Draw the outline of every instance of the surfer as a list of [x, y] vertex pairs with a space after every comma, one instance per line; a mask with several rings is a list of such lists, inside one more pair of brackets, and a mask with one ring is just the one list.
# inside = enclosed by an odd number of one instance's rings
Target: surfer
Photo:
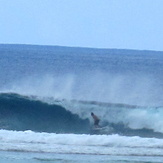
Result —
[[99, 122], [100, 120], [92, 111], [91, 115], [94, 120], [94, 125], [96, 128], [99, 127]]

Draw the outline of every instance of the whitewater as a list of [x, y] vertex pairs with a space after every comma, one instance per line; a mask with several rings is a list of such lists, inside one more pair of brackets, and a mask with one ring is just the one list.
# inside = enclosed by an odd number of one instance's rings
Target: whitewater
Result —
[[[34, 163], [39, 162], [106, 162], [114, 163], [119, 162], [163, 162], [163, 100], [162, 96], [163, 90], [162, 80], [163, 64], [163, 52], [151, 51], [124, 50], [112, 49], [102, 49], [80, 48], [53, 46], [11, 45], [0, 44], [0, 141], [0, 162], [30, 162]], [[100, 119], [101, 130], [93, 130], [93, 122], [90, 112], [94, 112]]]

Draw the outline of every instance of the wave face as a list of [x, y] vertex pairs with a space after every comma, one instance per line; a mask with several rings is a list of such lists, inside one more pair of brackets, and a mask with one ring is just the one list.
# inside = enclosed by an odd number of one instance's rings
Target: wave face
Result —
[[44, 103], [40, 101], [30, 99], [27, 97], [22, 96], [15, 94], [11, 94], [7, 93], [9, 94], [0, 94], [0, 111], [1, 109], [0, 118], [0, 127], [4, 129], [15, 130], [22, 130], [20, 131], [29, 130], [43, 132], [68, 133], [87, 133], [88, 131], [89, 124], [88, 120], [83, 120], [79, 118], [80, 117], [66, 110], [61, 106], [55, 104], [51, 105]]

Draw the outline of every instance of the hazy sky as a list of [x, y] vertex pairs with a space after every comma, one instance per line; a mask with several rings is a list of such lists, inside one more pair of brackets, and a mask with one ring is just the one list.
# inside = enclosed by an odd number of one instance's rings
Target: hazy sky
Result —
[[140, 49], [153, 50], [159, 50], [163, 51], [163, 0], [0, 0], [0, 43], [11, 43], [30, 44], [53, 45], [71, 46], [86, 47], [107, 48]]

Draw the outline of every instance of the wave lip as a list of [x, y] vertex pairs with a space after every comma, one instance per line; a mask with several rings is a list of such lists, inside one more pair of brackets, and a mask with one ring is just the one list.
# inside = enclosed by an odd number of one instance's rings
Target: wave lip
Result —
[[65, 134], [43, 133], [37, 133], [30, 131], [23, 131], [25, 132], [19, 131], [20, 132], [14, 131], [0, 130], [0, 140], [1, 138], [0, 146], [0, 150], [7, 151], [17, 151], [40, 152], [60, 153], [65, 154], [84, 154], [107, 155], [115, 155], [128, 156], [132, 155], [137, 156], [163, 156], [163, 140], [161, 139], [151, 138], [129, 137], [117, 135], [90, 135], [82, 134], [84, 135], [72, 134]]

